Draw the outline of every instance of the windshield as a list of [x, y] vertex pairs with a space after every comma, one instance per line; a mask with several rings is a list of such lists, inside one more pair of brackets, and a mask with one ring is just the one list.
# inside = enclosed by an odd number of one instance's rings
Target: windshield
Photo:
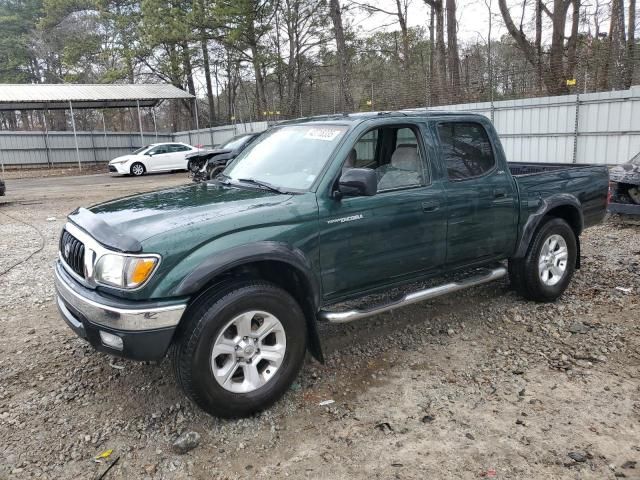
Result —
[[311, 186], [325, 165], [329, 157], [349, 127], [340, 125], [289, 125], [275, 128], [264, 133], [232, 162], [223, 173], [233, 181], [238, 181], [242, 179], [250, 179], [271, 184], [284, 189], [305, 190]]
[[630, 164], [635, 165], [640, 165], [640, 153], [637, 153], [629, 162]]
[[234, 137], [222, 145], [220, 148], [227, 149], [235, 149], [241, 146], [248, 141], [251, 137], [251, 135], [241, 135], [243, 136], [238, 136]]
[[151, 145], [147, 145], [133, 151], [132, 154], [135, 155], [143, 152], [149, 148], [150, 146]]

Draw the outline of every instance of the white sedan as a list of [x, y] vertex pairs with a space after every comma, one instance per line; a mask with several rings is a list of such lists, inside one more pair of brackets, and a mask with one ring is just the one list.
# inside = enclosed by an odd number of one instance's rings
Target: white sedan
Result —
[[183, 143], [158, 143], [142, 147], [130, 154], [115, 158], [109, 162], [109, 172], [120, 174], [130, 174], [136, 176], [140, 176], [146, 173], [157, 172], [162, 172], [176, 170], [187, 170], [188, 166], [186, 156], [200, 149]]

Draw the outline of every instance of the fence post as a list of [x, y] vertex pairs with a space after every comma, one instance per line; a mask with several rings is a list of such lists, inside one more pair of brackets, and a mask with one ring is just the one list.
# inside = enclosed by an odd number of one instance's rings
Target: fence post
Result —
[[577, 87], [576, 90], [575, 115], [573, 146], [572, 163], [577, 163], [577, 148], [578, 144], [579, 122], [579, 109], [580, 105], [579, 94], [579, 90]]
[[108, 138], [107, 140], [106, 126], [104, 114], [104, 110], [101, 110], [102, 122], [103, 128], [103, 132], [105, 143], [107, 159], [107, 161], [110, 160], [109, 147]]
[[138, 117], [140, 133], [141, 141], [141, 148], [145, 145], [143, 133], [142, 119], [141, 116], [140, 105], [139, 100], [136, 100]]
[[76, 155], [79, 169], [81, 172], [81, 163], [79, 151], [75, 121], [74, 113], [71, 100], [69, 103], [71, 117], [74, 137], [76, 151]]
[[49, 143], [48, 138], [49, 140], [49, 135], [48, 126], [46, 118], [46, 110], [43, 110], [42, 115], [43, 113], [43, 125], [45, 129], [45, 135], [44, 139], [45, 143], [45, 149], [48, 167], [50, 168], [52, 167], [52, 163], [50, 157]]

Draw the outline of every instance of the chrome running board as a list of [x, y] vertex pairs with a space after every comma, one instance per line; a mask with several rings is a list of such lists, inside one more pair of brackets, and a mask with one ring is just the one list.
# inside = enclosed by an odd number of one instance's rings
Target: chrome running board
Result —
[[486, 273], [470, 277], [460, 281], [456, 281], [407, 294], [400, 299], [389, 303], [367, 309], [361, 310], [356, 309], [347, 311], [339, 312], [321, 310], [319, 313], [319, 318], [333, 323], [345, 323], [360, 319], [426, 300], [431, 299], [467, 288], [479, 285], [503, 278], [507, 273], [506, 267], [501, 266], [491, 269]]

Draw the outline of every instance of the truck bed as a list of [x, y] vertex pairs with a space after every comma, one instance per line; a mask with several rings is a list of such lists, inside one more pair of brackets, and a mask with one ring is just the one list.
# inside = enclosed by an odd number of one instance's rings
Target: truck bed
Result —
[[515, 180], [519, 192], [521, 209], [521, 218], [527, 218], [535, 212], [539, 205], [539, 199], [543, 199], [559, 193], [569, 194], [578, 199], [581, 205], [585, 227], [601, 222], [606, 212], [607, 204], [607, 195], [609, 178], [608, 167], [603, 165], [568, 164], [546, 163], [514, 163], [508, 162], [508, 166]]
[[572, 169], [586, 167], [593, 167], [596, 165], [586, 164], [560, 163], [537, 163], [515, 162], [507, 162], [509, 168], [512, 175], [517, 177], [527, 175], [533, 175], [566, 169]]

